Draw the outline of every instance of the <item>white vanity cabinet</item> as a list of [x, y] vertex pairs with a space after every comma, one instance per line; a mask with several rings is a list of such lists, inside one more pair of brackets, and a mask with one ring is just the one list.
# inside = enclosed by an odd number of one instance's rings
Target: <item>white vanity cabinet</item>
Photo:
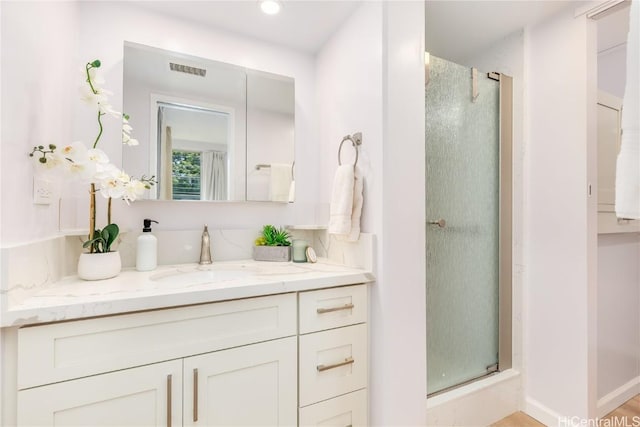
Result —
[[367, 289], [366, 284], [340, 288], [320, 290], [300, 293], [299, 301], [300, 321], [299, 354], [299, 426], [363, 427], [367, 425], [367, 395], [366, 391], [368, 374]]
[[[297, 417], [297, 351], [296, 293], [278, 295], [37, 326], [22, 328], [18, 331], [17, 426], [59, 426], [82, 425], [139, 426], [171, 426], [194, 425], [221, 426], [250, 425], [295, 426]], [[199, 373], [196, 388], [194, 372]]]
[[365, 284], [258, 297], [23, 327], [17, 330], [16, 344], [17, 426], [248, 426], [367, 426], [367, 288]]

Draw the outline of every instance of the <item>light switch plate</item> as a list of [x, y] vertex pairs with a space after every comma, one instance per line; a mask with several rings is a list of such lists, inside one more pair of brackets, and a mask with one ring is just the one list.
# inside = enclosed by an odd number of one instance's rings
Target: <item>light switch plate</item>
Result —
[[53, 197], [53, 187], [52, 182], [46, 179], [38, 177], [34, 177], [33, 186], [33, 200], [34, 204], [48, 205], [52, 203]]

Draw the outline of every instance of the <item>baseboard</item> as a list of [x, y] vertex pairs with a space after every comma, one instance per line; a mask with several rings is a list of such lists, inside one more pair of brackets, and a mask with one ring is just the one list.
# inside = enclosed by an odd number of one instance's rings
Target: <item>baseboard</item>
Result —
[[597, 413], [598, 417], [603, 417], [636, 395], [640, 393], [640, 375], [599, 399], [597, 403]]
[[525, 400], [525, 405], [524, 412], [530, 416], [547, 426], [557, 426], [559, 423], [560, 415], [543, 405], [539, 402], [533, 399], [527, 397]]

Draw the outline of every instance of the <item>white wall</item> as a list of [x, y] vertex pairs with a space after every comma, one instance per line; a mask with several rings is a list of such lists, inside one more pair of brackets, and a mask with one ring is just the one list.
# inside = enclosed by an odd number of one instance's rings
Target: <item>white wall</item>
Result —
[[638, 263], [640, 259], [640, 238], [636, 233], [600, 235], [598, 239], [598, 399], [634, 380], [640, 382], [640, 267]]
[[379, 259], [384, 261], [379, 276], [383, 283], [373, 291], [372, 323], [380, 337], [373, 348], [373, 366], [381, 368], [374, 386], [378, 386], [372, 405], [372, 413], [380, 425], [425, 425], [426, 411], [426, 320], [425, 303], [426, 299], [425, 246], [425, 191], [424, 187], [425, 167], [424, 42], [424, 2], [388, 2], [384, 4], [383, 41], [383, 105], [384, 141], [383, 146], [382, 221]]
[[[318, 188], [318, 139], [315, 126], [315, 63], [312, 55], [264, 43], [260, 41], [141, 11], [129, 5], [124, 9], [120, 2], [47, 2], [42, 4], [27, 2], [2, 2], [3, 33], [2, 42], [3, 86], [2, 105], [16, 108], [3, 109], [2, 162], [2, 245], [53, 235], [57, 232], [57, 206], [42, 207], [31, 204], [31, 172], [26, 154], [34, 144], [54, 142], [60, 144], [79, 139], [88, 141], [96, 135], [95, 116], [77, 99], [81, 76], [79, 70], [86, 60], [101, 59], [107, 87], [115, 93], [110, 99], [116, 109], [121, 109], [123, 40], [127, 40], [266, 71], [294, 77], [296, 82], [296, 164], [299, 172], [296, 204], [238, 203], [186, 203], [139, 201], [130, 206], [120, 203], [114, 208], [114, 218], [122, 228], [138, 229], [146, 216], [160, 221], [159, 229], [195, 229], [206, 223], [213, 228], [259, 228], [262, 224], [314, 223]], [[67, 227], [87, 227], [88, 202], [84, 187], [73, 191], [75, 198], [64, 200], [62, 224]], [[101, 145], [114, 163], [120, 164], [122, 153], [118, 120], [107, 119]], [[76, 44], [76, 28], [83, 36]], [[99, 216], [104, 211], [99, 199]]]
[[[358, 132], [363, 133], [363, 142], [359, 149], [358, 167], [364, 176], [364, 202], [361, 227], [363, 231], [376, 232], [380, 229], [380, 217], [382, 197], [382, 69], [382, 4], [368, 5], [362, 6], [350, 17], [324, 46], [317, 55], [317, 93], [319, 117], [318, 130], [320, 137], [320, 200], [323, 204], [328, 220], [328, 205], [331, 199], [333, 177], [338, 165], [338, 148], [343, 137]], [[354, 163], [355, 150], [347, 140], [342, 149], [341, 159], [344, 164]]]
[[[424, 204], [424, 5], [420, 2], [364, 2], [324, 47], [318, 55], [317, 66], [321, 145], [320, 198], [325, 206], [330, 200], [333, 175], [337, 166], [337, 149], [343, 136], [359, 131], [364, 134], [358, 164], [365, 176], [365, 190], [362, 229], [376, 234], [376, 284], [371, 288], [370, 425], [425, 425], [426, 370]], [[353, 149], [345, 143], [341, 159], [346, 163], [353, 161]]]
[[558, 424], [557, 416], [595, 417], [595, 368], [594, 359], [595, 323], [595, 197], [587, 199], [587, 181], [595, 182], [590, 158], [594, 143], [589, 136], [595, 134], [593, 113], [595, 109], [595, 25], [583, 16], [576, 18], [570, 10], [530, 29], [525, 33], [526, 65], [526, 111], [527, 158], [526, 162], [528, 199], [526, 208], [527, 224], [524, 238], [529, 242], [525, 278], [525, 411], [547, 424]]
[[2, 79], [1, 83], [2, 125], [0, 150], [1, 164], [1, 211], [0, 240], [3, 245], [31, 240], [52, 234], [58, 227], [57, 202], [50, 205], [33, 205], [32, 200], [33, 167], [27, 155], [35, 145], [61, 144], [72, 141], [70, 111], [77, 96], [76, 86], [72, 83], [80, 75], [77, 71], [77, 5], [73, 3], [27, 2], [3, 2], [1, 4], [1, 49]]

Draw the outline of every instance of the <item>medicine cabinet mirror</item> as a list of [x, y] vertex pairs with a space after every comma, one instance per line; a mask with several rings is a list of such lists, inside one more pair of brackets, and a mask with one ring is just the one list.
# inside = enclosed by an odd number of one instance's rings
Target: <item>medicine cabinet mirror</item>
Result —
[[155, 175], [158, 182], [149, 193], [149, 199], [166, 200], [234, 201], [261, 201], [292, 202], [294, 198], [294, 79], [287, 77], [129, 42], [124, 43], [124, 92], [123, 111], [129, 116], [139, 147], [123, 146], [123, 167], [133, 175]]

